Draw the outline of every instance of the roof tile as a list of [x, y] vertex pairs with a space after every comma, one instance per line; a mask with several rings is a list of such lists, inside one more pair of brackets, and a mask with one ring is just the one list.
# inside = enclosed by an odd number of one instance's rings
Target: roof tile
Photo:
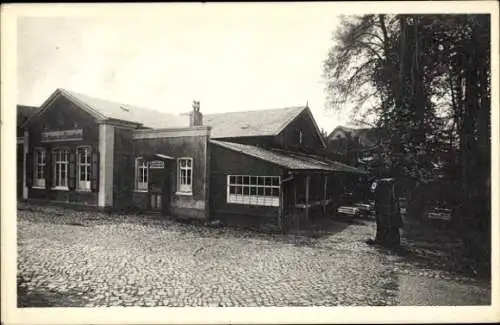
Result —
[[210, 140], [210, 142], [228, 149], [269, 162], [292, 170], [305, 170], [328, 171], [335, 171], [356, 173], [365, 174], [366, 172], [360, 169], [350, 166], [329, 160], [323, 159], [319, 157], [312, 157], [300, 154], [275, 150], [270, 150], [254, 146], [236, 143], [217, 140]]
[[107, 118], [125, 121], [144, 125], [145, 127], [156, 128], [170, 128], [185, 127], [189, 126], [189, 117], [156, 111], [142, 108], [132, 105], [125, 104], [89, 96], [65, 89], [60, 89], [63, 93], [80, 101]]
[[212, 127], [211, 138], [224, 138], [254, 136], [270, 136], [275, 135], [280, 132], [282, 128], [302, 112], [306, 107], [294, 107], [249, 111], [224, 113], [205, 115], [203, 118], [203, 123]]

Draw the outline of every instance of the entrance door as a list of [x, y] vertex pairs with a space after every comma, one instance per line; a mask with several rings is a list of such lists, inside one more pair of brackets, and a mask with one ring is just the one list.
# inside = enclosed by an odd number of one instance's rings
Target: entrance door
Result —
[[169, 198], [168, 193], [169, 183], [166, 162], [158, 160], [152, 160], [150, 163], [150, 174], [149, 181], [150, 185], [149, 192], [149, 205], [151, 210], [161, 212], [168, 212], [168, 208]]

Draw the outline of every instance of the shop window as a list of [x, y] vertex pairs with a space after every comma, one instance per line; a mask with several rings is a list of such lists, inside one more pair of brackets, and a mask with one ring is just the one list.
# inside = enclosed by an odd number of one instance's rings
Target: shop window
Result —
[[34, 181], [33, 186], [39, 188], [45, 188], [46, 184], [45, 176], [45, 171], [47, 160], [46, 154], [46, 150], [42, 148], [37, 148], [34, 152], [35, 157], [34, 158], [35, 165], [34, 168]]
[[54, 168], [53, 183], [54, 189], [68, 189], [68, 179], [69, 151], [64, 149], [57, 149], [53, 151], [53, 164]]
[[146, 161], [142, 158], [137, 158], [136, 160], [135, 177], [136, 183], [135, 181], [136, 187], [135, 185], [136, 191], [144, 192], [148, 192], [148, 162]]
[[90, 147], [79, 147], [77, 150], [77, 171], [78, 175], [77, 190], [90, 191], [91, 171], [92, 166], [91, 157], [91, 151]]
[[178, 182], [179, 186], [178, 191], [181, 193], [188, 193], [188, 194], [192, 193], [192, 158], [179, 158], [178, 161]]
[[227, 175], [227, 202], [230, 203], [267, 206], [279, 206], [280, 182], [280, 176], [256, 176], [234, 175]]

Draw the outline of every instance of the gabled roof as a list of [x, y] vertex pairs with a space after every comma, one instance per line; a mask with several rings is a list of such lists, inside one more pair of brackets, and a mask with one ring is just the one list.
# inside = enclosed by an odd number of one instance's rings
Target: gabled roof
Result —
[[280, 150], [270, 150], [254, 146], [217, 140], [210, 140], [211, 143], [218, 145], [230, 150], [234, 151], [277, 165], [293, 170], [301, 170], [322, 171], [331, 172], [335, 171], [340, 172], [347, 172], [365, 174], [367, 173], [360, 169], [333, 161], [325, 159], [287, 152]]
[[189, 122], [188, 118], [184, 116], [176, 115], [138, 107], [133, 105], [126, 104], [89, 96], [65, 89], [58, 88], [42, 105], [38, 113], [32, 116], [28, 121], [38, 115], [43, 113], [54, 100], [60, 96], [63, 96], [90, 114], [99, 121], [112, 120], [128, 122], [140, 126], [151, 128], [169, 128], [184, 127], [188, 126]]
[[211, 138], [228, 138], [237, 137], [260, 136], [273, 136], [277, 134], [307, 108], [302, 106], [300, 107], [293, 107], [274, 109], [234, 112], [204, 115], [203, 119], [203, 123], [212, 127]]

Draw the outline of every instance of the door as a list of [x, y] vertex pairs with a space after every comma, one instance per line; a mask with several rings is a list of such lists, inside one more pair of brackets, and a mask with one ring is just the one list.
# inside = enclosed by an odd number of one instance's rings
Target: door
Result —
[[166, 213], [168, 212], [169, 194], [169, 179], [167, 171], [167, 163], [163, 161], [159, 160], [152, 160], [150, 163], [150, 176], [149, 181], [150, 186], [149, 191], [149, 203], [150, 209], [154, 211]]

